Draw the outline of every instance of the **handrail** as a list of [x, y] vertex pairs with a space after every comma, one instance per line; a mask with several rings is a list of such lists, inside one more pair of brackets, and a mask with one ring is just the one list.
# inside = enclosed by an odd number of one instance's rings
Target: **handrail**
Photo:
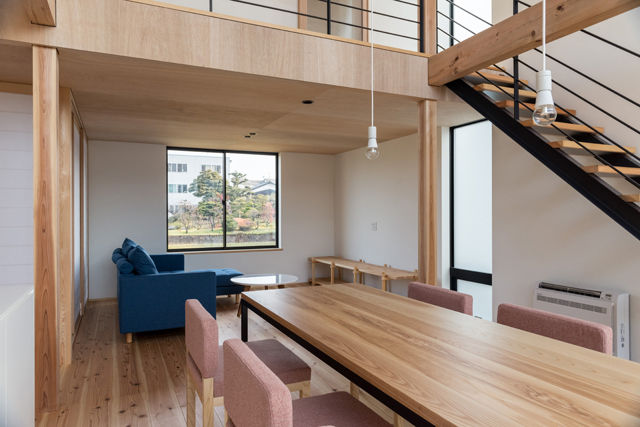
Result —
[[[369, 26], [365, 26], [336, 20], [331, 18], [331, 6], [338, 6], [358, 10], [364, 13], [373, 13], [367, 9], [350, 5], [335, 2], [332, 0], [318, 0], [327, 4], [327, 16], [323, 17], [286, 9], [274, 6], [262, 4], [246, 0], [230, 0], [235, 2], [291, 14], [319, 20], [327, 22], [327, 34], [331, 34], [331, 24], [334, 23], [339, 25], [343, 25], [364, 30], [372, 30]], [[422, 33], [420, 29], [422, 25], [422, 20], [413, 20], [380, 12], [374, 11], [373, 14], [403, 21], [418, 25], [418, 37], [414, 37], [403, 34], [396, 33], [380, 29], [374, 29], [374, 32], [416, 41], [419, 41], [420, 52], [424, 51], [423, 46]], [[400, 0], [392, 0], [421, 8], [423, 0], [419, 0], [419, 3], [412, 3]]]
[[[514, 117], [518, 117], [520, 104], [533, 113], [533, 109], [519, 100], [518, 91], [519, 83], [535, 92], [531, 86], [522, 82], [513, 75], [498, 65], [493, 64], [503, 73], [514, 79], [514, 95], [509, 94], [498, 85], [493, 84], [490, 80], [481, 73], [477, 72], [483, 79], [497, 87], [503, 93], [514, 100]], [[604, 158], [591, 150], [581, 142], [563, 130], [552, 124], [551, 126], [570, 140], [574, 142], [600, 162], [610, 167], [618, 174], [635, 187], [640, 189], [640, 183], [632, 179], [622, 172], [614, 165]], [[640, 162], [640, 158], [625, 147], [621, 145], [603, 133], [558, 104], [555, 104], [561, 109], [565, 111], [567, 115], [585, 125], [597, 134], [622, 150], [636, 161]], [[637, 129], [607, 112], [565, 86], [554, 80], [554, 84], [558, 85], [572, 94], [613, 118], [629, 128], [639, 133]], [[535, 71], [537, 70], [516, 57], [514, 59], [514, 72], [517, 72], [517, 64], [521, 63], [526, 66]], [[556, 58], [551, 58], [579, 74], [584, 74], [571, 67]], [[459, 43], [460, 41], [450, 34], [438, 27], [438, 30], [450, 37], [451, 40]], [[452, 23], [459, 24], [453, 18], [449, 18]], [[636, 103], [620, 94], [624, 98], [634, 104]], [[514, 12], [516, 8], [515, 4], [520, 0], [514, 0]], [[475, 35], [475, 33], [467, 28], [464, 29]], [[436, 47], [446, 49], [438, 43]], [[605, 86], [614, 93], [618, 92]], [[538, 48], [534, 50], [540, 52]]]
[[[637, 57], [640, 58], [640, 54], [629, 49], [604, 38], [587, 30], [582, 29], [581, 32], [586, 34], [601, 41], [619, 49]], [[525, 6], [530, 7], [532, 6], [520, 0], [515, 0], [519, 3]]]

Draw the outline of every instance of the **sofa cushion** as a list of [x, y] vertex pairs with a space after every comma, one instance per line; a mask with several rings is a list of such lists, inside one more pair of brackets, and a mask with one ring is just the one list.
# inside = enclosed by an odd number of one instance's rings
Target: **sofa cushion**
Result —
[[123, 255], [127, 257], [129, 256], [129, 252], [134, 248], [138, 246], [135, 242], [128, 238], [125, 238], [122, 245], [122, 251]]
[[216, 282], [218, 288], [222, 287], [231, 286], [239, 286], [231, 283], [231, 278], [245, 274], [235, 269], [229, 268], [223, 268], [221, 269], [210, 269], [194, 270], [191, 272], [197, 272], [212, 271], [216, 273]]
[[116, 265], [118, 270], [120, 274], [132, 274], [134, 270], [134, 269], [133, 265], [129, 262], [127, 258], [122, 257], [117, 260]]
[[152, 259], [145, 249], [140, 246], [136, 246], [129, 252], [128, 259], [133, 266], [136, 274], [144, 275], [151, 274], [158, 274], [158, 271]]
[[120, 248], [115, 248], [112, 254], [112, 260], [115, 265], [119, 259], [126, 258], [122, 253], [122, 249]]

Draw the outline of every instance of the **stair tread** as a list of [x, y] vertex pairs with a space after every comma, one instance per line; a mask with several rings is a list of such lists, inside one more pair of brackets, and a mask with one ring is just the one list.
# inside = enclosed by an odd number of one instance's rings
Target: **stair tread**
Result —
[[640, 203], [640, 194], [630, 194], [628, 195], [623, 195], [621, 196], [625, 201], [635, 203]]
[[[620, 147], [614, 145], [598, 143], [586, 142], [582, 142], [580, 143], [590, 150], [595, 152], [606, 153], [619, 153], [623, 154], [627, 153]], [[551, 147], [556, 148], [572, 149], [579, 150], [587, 154], [588, 153], [584, 148], [574, 141], [568, 140], [560, 140], [556, 141], [550, 141], [549, 143]], [[629, 152], [634, 153], [636, 151], [634, 147], [625, 147]]]
[[[612, 167], [604, 165], [592, 165], [590, 166], [583, 166], [582, 169], [586, 172], [620, 176]], [[622, 173], [628, 176], [640, 176], [640, 167], [632, 167], [616, 166], [617, 169]]]
[[[597, 133], [587, 126], [579, 124], [562, 122], [554, 122], [553, 126], [555, 126], [559, 129], [584, 133]], [[521, 121], [521, 124], [526, 127], [550, 128], [554, 129], [550, 126], [539, 126], [534, 123], [532, 119], [531, 119]], [[605, 128], [595, 126], [593, 127], [598, 131], [596, 132], [603, 133]]]
[[486, 70], [498, 71], [502, 71], [502, 70], [495, 66], [489, 66], [482, 68]]
[[[510, 100], [502, 100], [495, 103], [499, 108], [513, 108], [516, 101]], [[535, 103], [519, 103], [520, 110], [528, 111], [535, 110]], [[576, 116], [576, 110], [570, 109], [561, 109], [556, 106], [558, 115], [568, 115], [570, 114]], [[524, 106], [525, 105], [532, 109], [530, 110]]]
[[[505, 93], [509, 95], [514, 95], [514, 89], [511, 87], [506, 87], [500, 86], [500, 88], [493, 84], [487, 83], [482, 83], [474, 86], [475, 91], [486, 91], [499, 93], [503, 94]], [[524, 98], [530, 98], [535, 99], [536, 95], [536, 92], [528, 90], [519, 90], [519, 97]]]
[[[514, 79], [508, 76], [494, 73], [484, 72], [475, 72], [468, 75], [467, 77], [472, 77], [481, 79], [485, 78], [493, 82], [497, 83], [501, 83], [509, 85], [513, 85]], [[522, 84], [528, 84], [528, 81], [520, 79], [519, 82]]]

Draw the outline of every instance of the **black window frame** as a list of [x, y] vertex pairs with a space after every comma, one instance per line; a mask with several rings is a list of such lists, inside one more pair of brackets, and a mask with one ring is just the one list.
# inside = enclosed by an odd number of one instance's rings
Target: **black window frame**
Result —
[[[188, 252], [237, 251], [241, 251], [267, 249], [280, 249], [280, 154], [276, 152], [244, 151], [245, 150], [224, 150], [167, 146], [165, 153], [166, 172], [165, 177], [168, 181], [169, 173], [169, 160], [168, 162], [169, 151], [190, 151], [203, 153], [218, 153], [222, 154], [222, 159], [223, 195], [223, 246], [188, 248], [181, 248], [169, 249], [169, 240], [168, 217], [165, 213], [165, 242], [167, 252], [175, 253]], [[227, 246], [227, 231], [226, 227], [227, 217], [227, 154], [242, 154], [265, 155], [273, 156], [275, 164], [275, 245]], [[166, 206], [166, 212], [169, 212], [168, 182], [165, 188], [167, 189]]]
[[449, 237], [450, 245], [450, 289], [454, 291], [458, 291], [458, 280], [462, 280], [485, 285], [492, 286], [492, 274], [473, 270], [460, 269], [455, 267], [455, 226], [454, 222], [455, 204], [454, 196], [455, 190], [454, 167], [455, 169], [455, 130], [460, 128], [477, 124], [489, 121], [486, 119], [481, 119], [454, 126], [449, 128], [449, 194], [449, 223], [450, 233]]

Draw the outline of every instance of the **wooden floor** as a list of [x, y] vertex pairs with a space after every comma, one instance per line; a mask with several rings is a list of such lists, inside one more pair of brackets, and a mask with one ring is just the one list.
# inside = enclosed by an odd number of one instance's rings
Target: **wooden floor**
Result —
[[[117, 326], [117, 304], [113, 302], [93, 302], [88, 305], [74, 345], [72, 363], [62, 375], [58, 411], [44, 414], [37, 422], [39, 426], [186, 426], [185, 353], [184, 329], [153, 333], [135, 334], [133, 343], [127, 345]], [[312, 367], [311, 394], [316, 395], [338, 390], [349, 391], [349, 384], [347, 380], [255, 315], [250, 313], [249, 340], [255, 340], [275, 337], [291, 349]], [[240, 337], [240, 319], [235, 316], [237, 308], [233, 298], [218, 298], [217, 312], [220, 340]], [[392, 412], [372, 398], [362, 393], [361, 400], [392, 423]], [[215, 412], [215, 426], [223, 426], [223, 410], [220, 406]], [[197, 425], [201, 425], [201, 404], [197, 402]]]

